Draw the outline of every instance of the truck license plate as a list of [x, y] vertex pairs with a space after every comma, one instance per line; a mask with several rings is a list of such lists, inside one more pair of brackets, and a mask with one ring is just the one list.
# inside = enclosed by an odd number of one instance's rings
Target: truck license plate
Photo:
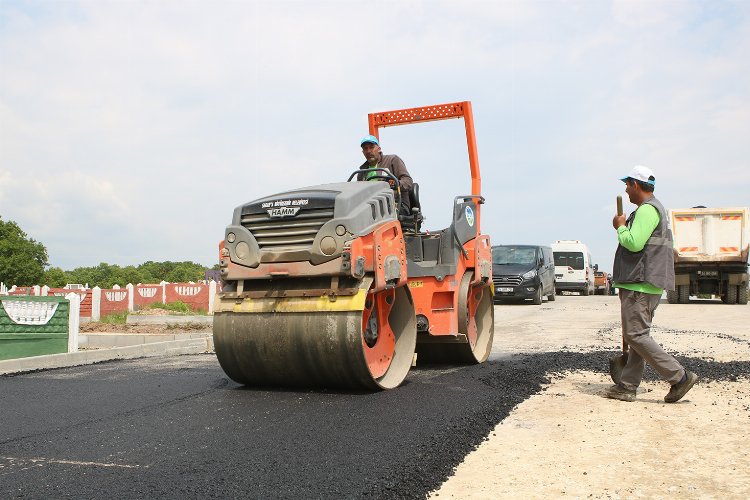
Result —
[[513, 290], [513, 288], [511, 287], [499, 287], [498, 290], [500, 292], [512, 292]]

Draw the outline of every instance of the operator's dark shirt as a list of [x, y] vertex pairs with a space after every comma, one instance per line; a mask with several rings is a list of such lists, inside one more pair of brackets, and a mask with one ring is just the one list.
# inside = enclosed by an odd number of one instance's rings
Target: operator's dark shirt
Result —
[[[394, 175], [399, 181], [402, 193], [408, 193], [412, 188], [413, 180], [408, 171], [402, 159], [396, 155], [381, 155], [381, 158], [377, 166], [377, 167], [386, 169]], [[356, 179], [360, 181], [366, 180], [364, 173], [360, 173]], [[370, 167], [366, 160], [360, 167], [360, 169], [366, 169]]]
[[[376, 167], [386, 169], [394, 175], [399, 181], [401, 197], [400, 207], [398, 211], [400, 215], [411, 215], [411, 208], [410, 193], [412, 189], [413, 181], [402, 159], [395, 155], [382, 155]], [[366, 172], [358, 174], [357, 180], [362, 181], [366, 180]], [[366, 169], [370, 168], [369, 162], [365, 161], [360, 167], [360, 169]]]

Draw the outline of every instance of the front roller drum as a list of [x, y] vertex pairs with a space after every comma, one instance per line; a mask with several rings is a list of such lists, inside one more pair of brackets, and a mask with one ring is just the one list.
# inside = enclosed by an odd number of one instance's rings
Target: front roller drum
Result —
[[219, 312], [215, 314], [213, 331], [216, 355], [226, 374], [238, 383], [255, 386], [342, 388], [372, 390], [395, 388], [401, 384], [410, 369], [415, 350], [416, 336], [416, 321], [413, 301], [406, 286], [374, 293], [368, 292], [362, 310], [297, 312]]

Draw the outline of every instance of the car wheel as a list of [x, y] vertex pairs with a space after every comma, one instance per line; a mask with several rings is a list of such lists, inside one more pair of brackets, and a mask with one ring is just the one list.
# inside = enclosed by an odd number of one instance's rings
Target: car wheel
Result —
[[533, 299], [533, 304], [538, 305], [542, 304], [542, 286], [540, 285], [537, 289], [535, 293], [535, 295]]

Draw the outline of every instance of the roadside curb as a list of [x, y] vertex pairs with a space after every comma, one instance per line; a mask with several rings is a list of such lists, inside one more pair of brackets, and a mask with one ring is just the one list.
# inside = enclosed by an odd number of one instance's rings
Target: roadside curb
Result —
[[206, 339], [213, 336], [211, 333], [190, 333], [158, 334], [114, 332], [101, 333], [93, 332], [88, 333], [79, 334], [78, 341], [79, 350], [96, 349], [108, 349], [140, 345], [151, 343], [157, 343], [180, 340], [199, 339]]
[[0, 361], [0, 375], [26, 372], [49, 369], [78, 366], [120, 359], [130, 359], [148, 357], [209, 353], [214, 352], [213, 337], [192, 338], [148, 343], [137, 345], [74, 352], [22, 358]]
[[126, 324], [147, 324], [151, 325], [156, 324], [164, 325], [190, 324], [213, 325], [213, 316], [209, 315], [153, 315], [155, 316], [145, 315], [129, 314], [126, 319]]

